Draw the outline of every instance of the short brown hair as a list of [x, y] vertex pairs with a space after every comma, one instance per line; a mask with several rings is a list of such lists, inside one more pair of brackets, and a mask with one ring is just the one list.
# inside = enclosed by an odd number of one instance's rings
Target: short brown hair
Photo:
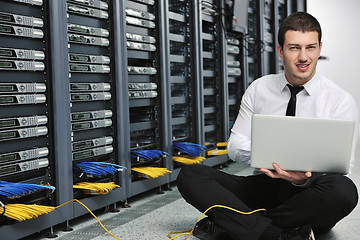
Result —
[[295, 12], [290, 15], [284, 19], [280, 26], [278, 34], [278, 42], [282, 49], [284, 44], [285, 38], [285, 33], [289, 30], [291, 30], [305, 32], [315, 31], [319, 33], [318, 34], [319, 43], [320, 45], [322, 33], [320, 25], [316, 18], [309, 14], [305, 12]]

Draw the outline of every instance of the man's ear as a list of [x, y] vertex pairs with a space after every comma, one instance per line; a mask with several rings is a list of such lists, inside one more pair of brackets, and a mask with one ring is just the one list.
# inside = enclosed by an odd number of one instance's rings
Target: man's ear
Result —
[[281, 58], [282, 60], [283, 58], [283, 51], [281, 46], [279, 45], [281, 44], [277, 44], [277, 50]]

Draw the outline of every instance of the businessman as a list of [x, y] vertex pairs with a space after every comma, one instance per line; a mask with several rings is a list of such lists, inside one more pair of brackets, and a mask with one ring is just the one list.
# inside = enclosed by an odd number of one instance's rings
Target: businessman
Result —
[[[314, 239], [313, 231], [318, 232], [328, 231], [339, 221], [350, 213], [356, 207], [358, 200], [357, 189], [351, 179], [346, 176], [333, 174], [305, 172], [296, 172], [286, 171], [274, 163], [274, 170], [264, 169], [258, 169], [257, 174], [249, 176], [239, 176], [231, 175], [203, 165], [192, 165], [183, 167], [178, 177], [178, 188], [184, 199], [199, 210], [203, 212], [213, 205], [224, 205], [245, 212], [249, 212], [263, 207], [267, 210], [247, 215], [237, 213], [227, 209], [215, 208], [207, 212], [207, 217], [196, 224], [193, 235], [201, 239], [213, 240], [217, 239], [226, 240], [259, 240], [286, 239], [303, 240]], [[358, 109], [353, 97], [330, 80], [316, 71], [317, 62], [320, 55], [322, 46], [320, 25], [314, 17], [304, 12], [296, 12], [287, 17], [281, 24], [279, 29], [277, 50], [284, 63], [284, 72], [280, 74], [267, 75], [256, 80], [249, 86], [243, 96], [238, 116], [232, 129], [228, 144], [228, 155], [232, 160], [250, 163], [251, 123], [252, 114], [283, 115], [305, 117], [354, 120], [355, 124], [355, 133], [357, 133], [359, 116]], [[350, 166], [354, 166], [354, 151], [357, 138], [355, 134], [353, 145], [353, 151]]]

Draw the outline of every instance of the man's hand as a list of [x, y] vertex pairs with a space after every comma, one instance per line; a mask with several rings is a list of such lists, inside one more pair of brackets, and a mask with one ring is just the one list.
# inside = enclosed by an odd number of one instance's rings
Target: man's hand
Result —
[[300, 172], [286, 171], [282, 169], [275, 163], [272, 164], [272, 165], [275, 171], [272, 171], [268, 169], [264, 168], [257, 169], [259, 170], [259, 171], [264, 173], [268, 176], [272, 178], [278, 178], [283, 179], [295, 184], [300, 185], [305, 183], [307, 179], [311, 177], [312, 175], [312, 173], [310, 171], [306, 172]]

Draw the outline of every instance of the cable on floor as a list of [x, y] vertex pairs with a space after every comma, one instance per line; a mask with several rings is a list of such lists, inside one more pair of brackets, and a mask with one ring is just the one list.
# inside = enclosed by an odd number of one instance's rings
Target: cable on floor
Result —
[[[83, 206], [98, 222], [103, 229], [109, 234], [116, 239], [121, 240], [121, 239], [117, 237], [108, 230], [95, 215], [85, 204], [76, 199], [73, 199], [60, 205], [56, 207], [43, 206], [39, 205], [11, 204], [6, 204], [3, 208], [3, 212], [4, 216], [20, 221], [37, 217], [42, 214], [47, 213], [66, 205], [72, 202], [76, 202]], [[224, 208], [238, 213], [247, 215], [255, 213], [261, 211], [267, 211], [264, 209], [257, 209], [253, 211], [247, 212], [243, 212], [226, 206], [220, 205], [213, 205], [206, 210], [197, 221], [198, 223], [208, 211], [214, 208]], [[188, 235], [184, 240], [188, 238], [192, 234], [194, 229], [191, 229], [183, 231], [174, 231], [168, 233], [169, 240], [173, 240], [179, 237], [184, 235]], [[176, 236], [172, 237], [170, 235], [176, 233], [181, 233]], [[6, 212], [4, 211], [6, 206]]]
[[[224, 208], [241, 214], [248, 215], [261, 211], [266, 211], [266, 209], [262, 208], [263, 209], [258, 209], [248, 212], [239, 211], [239, 210], [227, 206], [221, 205], [213, 205], [206, 210], [197, 221], [196, 223], [198, 223], [208, 211], [214, 208]], [[190, 229], [182, 231], [177, 231], [169, 232], [168, 234], [169, 240], [173, 240], [179, 237], [184, 235], [188, 235], [187, 237], [182, 240], [184, 240], [191, 236], [191, 235], [193, 232], [194, 228]], [[171, 237], [171, 234], [175, 234], [177, 233], [181, 233], [173, 237]]]
[[98, 222], [103, 229], [109, 234], [116, 239], [121, 240], [121, 239], [117, 237], [108, 230], [101, 222], [91, 210], [84, 204], [78, 200], [77, 199], [73, 199], [69, 201], [56, 207], [56, 209], [61, 207], [72, 202], [76, 202], [83, 206]]

